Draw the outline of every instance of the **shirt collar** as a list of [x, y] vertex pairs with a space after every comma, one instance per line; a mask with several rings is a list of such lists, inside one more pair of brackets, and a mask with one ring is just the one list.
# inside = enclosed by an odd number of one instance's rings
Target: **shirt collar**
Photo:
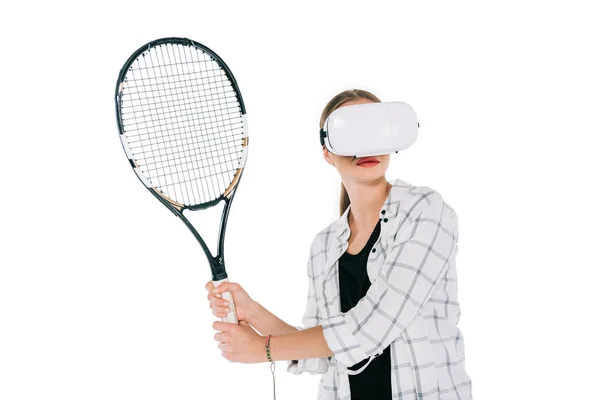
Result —
[[[396, 217], [401, 194], [408, 187], [413, 186], [399, 179], [395, 179], [392, 183], [391, 181], [392, 186], [385, 201], [380, 210], [379, 214], [381, 219], [387, 218], [389, 222]], [[350, 209], [350, 204], [341, 216], [332, 223], [335, 233], [335, 237], [339, 239], [340, 237], [345, 236], [345, 238], [349, 237], [350, 231], [348, 221], [348, 216]]]

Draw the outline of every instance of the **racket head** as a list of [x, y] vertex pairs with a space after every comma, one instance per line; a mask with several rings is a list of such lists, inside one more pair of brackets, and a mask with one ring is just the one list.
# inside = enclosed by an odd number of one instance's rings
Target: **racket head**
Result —
[[153, 40], [137, 49], [124, 64], [118, 76], [115, 92], [116, 112], [120, 139], [131, 166], [142, 183], [164, 204], [174, 212], [182, 213], [184, 209], [201, 209], [211, 207], [224, 199], [231, 200], [243, 173], [248, 151], [248, 134], [246, 112], [242, 96], [234, 76], [224, 61], [211, 49], [188, 38], [171, 37]]

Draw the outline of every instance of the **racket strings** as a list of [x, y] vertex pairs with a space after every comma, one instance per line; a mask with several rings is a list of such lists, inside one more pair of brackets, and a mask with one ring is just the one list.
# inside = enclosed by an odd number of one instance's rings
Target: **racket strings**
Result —
[[[221, 155], [220, 151], [230, 149], [238, 149], [238, 144], [237, 140], [230, 140], [226, 142], [221, 142], [222, 146], [216, 151], [209, 149], [209, 151], [204, 153], [200, 151], [206, 147], [195, 147], [194, 144], [201, 144], [198, 142], [194, 142], [188, 143], [188, 147], [184, 149], [194, 151], [199, 156], [203, 157], [203, 159], [207, 161], [211, 161], [212, 159]], [[169, 160], [168, 156], [173, 155], [179, 154], [179, 151], [177, 147], [173, 146], [162, 146], [163, 153], [160, 154], [160, 157], [167, 157], [166, 161], [170, 161]], [[158, 142], [155, 144], [169, 144], [173, 141], [165, 141], [163, 142]], [[141, 148], [148, 145], [141, 145], [143, 146], [132, 147], [132, 149]], [[168, 150], [177, 149], [178, 151], [174, 151], [169, 154]], [[136, 160], [147, 160], [143, 156]], [[208, 155], [217, 153], [212, 157]], [[149, 168], [145, 170], [149, 171], [153, 169]], [[159, 162], [163, 162], [160, 159]]]
[[[134, 82], [141, 82], [136, 84], [136, 88], [143, 89], [147, 87], [152, 88], [146, 90], [134, 92], [134, 94], [151, 94], [154, 92], [160, 92], [169, 88], [169, 86], [154, 78], [149, 77], [145, 79], [134, 79], [128, 80], [129, 83]], [[218, 74], [213, 74], [208, 77], [201, 77], [200, 80], [206, 80], [207, 82], [212, 84], [220, 82], [228, 82], [223, 70], [219, 69], [212, 69], [205, 72], [218, 71]], [[166, 79], [173, 77], [179, 78], [188, 75], [193, 76], [195, 81], [199, 81], [196, 75], [192, 73], [187, 74], [171, 75], [165, 75], [160, 78]], [[192, 80], [190, 79], [185, 79], [181, 80], [173, 80], [169, 82], [174, 84], [179, 83], [186, 83]], [[217, 77], [224, 77], [226, 78], [218, 81], [210, 79]], [[226, 85], [221, 86], [217, 85], [214, 85], [215, 88], [222, 87], [226, 87]], [[160, 88], [161, 84], [165, 87]], [[179, 92], [183, 94], [187, 92]], [[154, 83], [152, 79], [155, 79]]]
[[[147, 172], [156, 171], [161, 171], [165, 169], [166, 168], [185, 165], [183, 162], [179, 164], [167, 164], [169, 165], [164, 167], [162, 166], [157, 166], [157, 168], [151, 168], [147, 169]], [[211, 164], [212, 166], [229, 163], [228, 159], [227, 161], [220, 162], [217, 160], [218, 161], [213, 161]], [[205, 157], [205, 159], [209, 161], [214, 159], [218, 157], [216, 156], [212, 156], [214, 157]], [[212, 175], [202, 175], [205, 177], [210, 176], [214, 176]], [[166, 175], [157, 175], [157, 177], [161, 177]], [[185, 172], [192, 172], [190, 171], [182, 171]]]
[[[220, 150], [237, 149], [238, 145], [237, 141], [230, 141], [223, 144], [229, 144], [229, 146], [223, 146], [217, 151], [211, 150], [204, 152], [198, 151], [202, 148], [191, 146], [185, 149], [186, 151], [190, 151], [196, 154], [206, 162], [210, 163], [211, 167], [223, 163], [220, 162], [221, 154]], [[144, 162], [147, 160], [151, 160], [153, 164], [147, 163], [149, 168], [146, 168], [146, 172], [158, 171], [162, 168], [174, 167], [183, 165], [183, 163], [174, 162], [168, 158], [169, 155], [180, 154], [178, 152], [174, 152], [161, 154], [159, 160], [157, 160], [153, 156], [147, 159], [143, 157], [141, 157], [136, 160]], [[169, 150], [171, 147], [165, 147], [165, 150]], [[185, 173], [190, 171], [181, 171]], [[166, 156], [166, 159], [161, 158]], [[230, 160], [225, 161], [230, 163]], [[197, 167], [202, 169], [202, 166]]]
[[[157, 89], [140, 92], [138, 91], [130, 91], [129, 95], [138, 95], [138, 100], [132, 99], [131, 105], [122, 107], [122, 115], [131, 114], [125, 110], [129, 108], [136, 107], [143, 110], [146, 105], [147, 107], [146, 111], [156, 111], [156, 107], [154, 109], [150, 106], [157, 105], [161, 105], [162, 107], [163, 102], [149, 102], [148, 99], [155, 100], [159, 96], [163, 96], [168, 89]], [[183, 95], [193, 94], [195, 98], [201, 99], [204, 101], [213, 100], [213, 96], [199, 95], [192, 90], [188, 91], [181, 91], [176, 94]], [[169, 105], [176, 106], [182, 106], [177, 102], [179, 101], [184, 104], [188, 104], [189, 99], [185, 99], [178, 99], [169, 101]], [[236, 105], [238, 104], [236, 95], [232, 96], [224, 96], [224, 98], [233, 99], [232, 103]], [[141, 94], [148, 94], [155, 91], [158, 95], [142, 97]], [[226, 88], [227, 86], [214, 85], [216, 89], [222, 88]], [[213, 82], [228, 82], [226, 77], [225, 80], [215, 81]], [[216, 111], [216, 109], [211, 109], [208, 107], [210, 111]], [[145, 105], [142, 100], [147, 100]], [[180, 82], [186, 82], [185, 80]]]
[[138, 166], [151, 183], [172, 200], [187, 205], [196, 205], [214, 200], [223, 194], [232, 182], [242, 154], [244, 129], [240, 105], [235, 89], [218, 63], [200, 49], [190, 46], [168, 44], [152, 48], [136, 59], [126, 76], [122, 97], [123, 123], [127, 141]]
[[[195, 181], [192, 179], [189, 180], [186, 180], [175, 183], [177, 184], [181, 184], [182, 183]], [[165, 187], [171, 186], [176, 184], [174, 183], [172, 184], [166, 184], [162, 186]], [[217, 175], [218, 173], [210, 175], [205, 175], [208, 177]]]
[[[205, 148], [194, 147], [193, 144], [188, 144], [184, 150], [189, 151], [201, 157], [203, 161], [208, 162], [215, 163], [219, 162], [221, 157], [221, 153], [210, 149], [204, 152], [200, 151], [201, 149], [204, 150]], [[175, 151], [174, 152], [161, 154], [161, 157], [165, 156], [157, 161], [155, 157], [151, 156], [148, 160], [155, 160], [157, 165], [152, 166], [148, 165], [147, 171], [152, 171], [154, 167], [160, 166], [160, 164], [171, 163], [172, 166], [176, 165], [175, 162], [167, 157], [169, 155], [176, 155], [180, 153]], [[230, 141], [230, 146], [224, 146], [218, 150], [227, 149], [237, 149], [237, 142]], [[141, 157], [137, 160], [142, 161], [147, 160], [143, 157]], [[168, 146], [163, 149], [166, 151], [170, 149]]]
[[[173, 64], [169, 64], [163, 63], [162, 65], [158, 66], [151, 65], [150, 67], [139, 67], [138, 70], [143, 71], [145, 70], [163, 67], [165, 68], [168, 67], [176, 66], [174, 67], [183, 66], [187, 64], [205, 63], [205, 64], [213, 66], [214, 64], [212, 59], [206, 59], [204, 60], [180, 61], [180, 62]], [[218, 68], [214, 68], [216, 69], [208, 70], [208, 69], [205, 71], [219, 71], [222, 69]], [[174, 76], [182, 76], [186, 74], [184, 73], [182, 74], [172, 75]], [[169, 75], [165, 75], [166, 78]]]
[[[191, 182], [194, 180], [190, 179], [186, 179], [182, 178], [181, 180], [180, 178], [178, 183], [184, 183]], [[215, 85], [211, 88], [211, 92], [214, 88], [214, 90], [218, 90], [219, 86], [223, 87], [220, 85], [215, 84], [218, 82], [214, 80]], [[209, 174], [211, 173], [208, 174], [210, 177], [217, 176], [219, 175], [216, 173]], [[166, 177], [166, 175], [162, 174], [164, 175], [157, 175], [156, 178], [160, 178], [162, 176]], [[182, 176], [185, 176], [185, 169], [184, 171], [180, 171], [182, 172]], [[205, 105], [207, 104], [205, 103], [199, 103], [200, 106]], [[195, 178], [197, 178], [196, 171], [193, 171], [195, 176]], [[175, 186], [172, 184], [166, 184], [166, 186]], [[161, 51], [161, 56], [163, 56], [163, 62], [164, 60], [164, 55]], [[185, 98], [189, 100], [189, 95], [185, 97]], [[176, 83], [176, 81], [172, 81], [172, 83]], [[213, 183], [213, 188], [214, 186], [214, 181]], [[207, 161], [211, 161], [209, 160], [204, 160]], [[183, 186], [186, 187], [187, 190], [187, 186]], [[198, 160], [198, 158], [195, 159]], [[217, 165], [212, 165], [215, 166]], [[171, 174], [170, 172], [169, 175]]]
[[[214, 122], [216, 123], [206, 124], [206, 128], [210, 129], [215, 127], [224, 128], [228, 128], [232, 127], [237, 123], [241, 124], [241, 120], [235, 116], [237, 113], [229, 113], [234, 116], [234, 118], [225, 118], [221, 121], [219, 121], [223, 123]], [[167, 126], [171, 126], [172, 124], [170, 116], [169, 118], [160, 118], [150, 119], [138, 124], [139, 125], [145, 124], [147, 128], [161, 128]], [[189, 118], [187, 117], [198, 115], [195, 113], [190, 113], [186, 114], [179, 114], [183, 121], [187, 122], [198, 121], [203, 121], [203, 119], [197, 118]], [[155, 121], [166, 121], [161, 124], [153, 124], [147, 125], [147, 122], [152, 122]], [[160, 116], [161, 115], [167, 115], [163, 113], [155, 113], [154, 115]], [[140, 136], [148, 133], [140, 132], [139, 131], [138, 136]], [[134, 140], [130, 142], [132, 143], [137, 142]], [[137, 128], [141, 129], [144, 127], [139, 127]]]
[[[158, 116], [165, 115], [165, 112], [158, 112], [159, 108], [162, 111], [164, 108], [164, 104], [160, 103], [149, 103], [148, 106], [156, 104], [161, 106], [154, 109], [150, 108], [144, 109], [144, 104], [137, 105], [135, 111], [130, 112], [122, 111], [123, 121], [131, 120], [132, 119], [136, 119], [135, 113], [138, 112], [138, 113], [142, 110], [149, 113], [153, 113], [153, 115]], [[185, 109], [185, 104], [188, 104], [187, 101], [182, 100], [180, 105], [175, 101], [168, 103], [168, 105], [173, 106], [178, 106]], [[230, 102], [234, 105], [238, 104], [236, 99], [236, 101]], [[163, 118], [158, 118], [154, 119], [150, 119], [150, 121], [156, 120], [160, 120]], [[133, 118], [128, 116], [134, 114]], [[218, 111], [216, 110], [206, 110], [209, 111]], [[130, 106], [126, 108], [133, 108]]]

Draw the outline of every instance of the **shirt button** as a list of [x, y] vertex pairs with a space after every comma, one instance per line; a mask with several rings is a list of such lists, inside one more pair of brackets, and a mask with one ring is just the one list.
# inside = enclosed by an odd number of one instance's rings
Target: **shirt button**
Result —
[[388, 218], [384, 218], [384, 220], [383, 221], [387, 223], [388, 222]]
[[385, 214], [385, 212], [387, 211], [383, 210], [382, 209], [381, 214]]
[[372, 253], [375, 253], [376, 249], [374, 247], [372, 250]]

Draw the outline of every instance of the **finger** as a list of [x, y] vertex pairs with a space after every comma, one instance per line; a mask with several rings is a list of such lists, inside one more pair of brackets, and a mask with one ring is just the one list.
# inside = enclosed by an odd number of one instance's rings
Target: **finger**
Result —
[[221, 293], [227, 291], [234, 293], [240, 290], [241, 289], [241, 285], [239, 285], [239, 283], [228, 281], [230, 282], [224, 282], [222, 283], [218, 286], [212, 289], [213, 293]]
[[226, 342], [224, 334], [220, 332], [216, 332], [214, 336], [214, 339], [219, 342]]
[[216, 316], [223, 318], [224, 317], [230, 312], [230, 308], [214, 307], [212, 309], [212, 313]]
[[240, 325], [245, 326], [249, 326], [249, 325], [246, 321], [242, 320], [240, 320], [238, 321]]
[[227, 313], [231, 311], [231, 307], [229, 306], [220, 306], [212, 304], [211, 307], [213, 310], [214, 311], [221, 313]]
[[225, 291], [229, 291], [229, 288], [231, 284], [231, 282], [222, 282], [217, 286], [212, 288], [212, 292], [215, 293], [221, 293]]
[[214, 321], [212, 325], [213, 329], [226, 333], [230, 331], [235, 327], [233, 326], [237, 327], [237, 324], [235, 324], [227, 322], [218, 321]]
[[205, 289], [210, 292], [211, 291], [212, 291], [214, 285], [213, 284], [212, 280], [209, 280], [205, 285]]
[[206, 299], [207, 297], [208, 301], [212, 301], [214, 299], [219, 299], [223, 297], [221, 294], [217, 293], [210, 292], [206, 295]]
[[230, 307], [229, 301], [228, 301], [224, 299], [216, 299], [214, 298], [210, 300], [210, 305], [213, 307]]
[[231, 306], [229, 304], [225, 305], [219, 301], [218, 303], [216, 302], [212, 302], [208, 303], [208, 306], [214, 310], [219, 310], [223, 311], [227, 308], [231, 308]]
[[230, 303], [228, 301], [224, 301], [220, 299], [213, 298], [209, 303], [209, 306], [212, 307], [222, 307], [220, 308], [226, 307], [230, 307]]
[[211, 303], [213, 306], [222, 307], [228, 307], [230, 303], [229, 302], [229, 301], [225, 299], [213, 298], [211, 299]]

